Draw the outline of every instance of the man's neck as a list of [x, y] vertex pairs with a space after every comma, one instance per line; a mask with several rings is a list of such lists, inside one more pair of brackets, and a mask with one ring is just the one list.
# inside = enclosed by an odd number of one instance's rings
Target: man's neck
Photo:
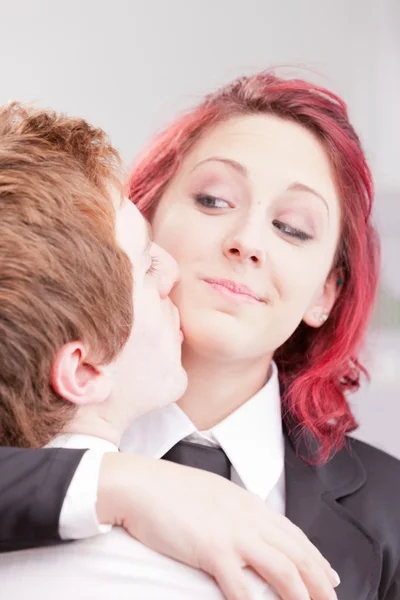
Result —
[[183, 397], [179, 400], [178, 404], [200, 431], [210, 429], [223, 420], [245, 403], [263, 387], [268, 378], [271, 364], [272, 356], [257, 362], [253, 360], [249, 361], [216, 362], [214, 358], [208, 359], [194, 354], [186, 348], [183, 353], [183, 365], [188, 375], [188, 387]]
[[123, 432], [106, 418], [97, 412], [95, 407], [91, 406], [80, 406], [72, 421], [67, 424], [61, 433], [88, 435], [102, 439], [110, 442], [119, 448], [122, 435]]

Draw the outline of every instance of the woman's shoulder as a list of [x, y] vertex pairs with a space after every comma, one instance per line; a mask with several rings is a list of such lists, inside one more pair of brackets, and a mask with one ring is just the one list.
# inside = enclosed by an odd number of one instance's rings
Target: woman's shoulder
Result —
[[377, 536], [386, 538], [389, 532], [395, 536], [398, 555], [400, 557], [400, 512], [399, 508], [400, 488], [400, 460], [384, 451], [357, 439], [348, 436], [346, 447], [339, 453], [345, 456], [344, 460], [357, 462], [359, 471], [362, 475], [363, 480], [356, 493], [347, 498], [343, 498], [342, 503], [357, 513], [357, 517], [369, 525], [370, 530], [373, 529]]
[[[397, 485], [400, 491], [400, 460], [386, 452], [365, 442], [351, 437], [347, 437], [347, 448], [350, 458], [354, 453], [360, 460], [368, 478], [378, 479], [382, 483], [386, 480], [390, 481], [393, 490], [393, 486]], [[397, 482], [391, 481], [394, 476]]]
[[337, 455], [338, 461], [337, 465], [344, 467], [339, 470], [345, 473], [357, 473], [358, 482], [352, 493], [337, 496], [337, 500], [346, 514], [368, 540], [368, 544], [373, 550], [374, 560], [369, 566], [370, 570], [379, 571], [379, 593], [376, 597], [394, 600], [399, 597], [400, 583], [400, 512], [399, 508], [400, 488], [400, 460], [381, 450], [357, 439], [348, 436], [346, 445]]

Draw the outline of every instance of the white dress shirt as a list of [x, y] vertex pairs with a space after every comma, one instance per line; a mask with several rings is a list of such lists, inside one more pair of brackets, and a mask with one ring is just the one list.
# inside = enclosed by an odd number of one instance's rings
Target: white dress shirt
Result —
[[231, 462], [231, 480], [259, 496], [278, 512], [285, 513], [284, 476], [284, 440], [282, 428], [281, 405], [277, 367], [272, 363], [271, 375], [262, 389], [228, 417], [208, 431], [199, 432], [184, 412], [175, 404], [144, 415], [135, 421], [126, 431], [121, 442], [121, 451], [140, 454], [155, 458], [160, 458], [177, 443], [183, 439], [222, 448]]
[[[284, 450], [284, 441], [282, 429], [281, 403], [277, 367], [272, 362], [272, 372], [266, 384], [257, 394], [209, 432], [197, 432], [196, 428], [184, 412], [175, 404], [145, 415], [138, 419], [128, 428], [121, 442], [121, 450], [125, 452], [134, 452], [159, 459], [179, 441], [187, 437], [201, 443], [211, 443], [222, 447], [230, 460], [232, 465], [231, 479], [267, 501], [270, 507], [281, 513], [285, 513]], [[100, 465], [102, 453], [97, 449], [86, 452], [73, 477], [63, 504], [60, 516], [59, 532], [62, 539], [80, 539], [108, 531], [110, 527], [98, 524], [96, 512], [96, 504]]]
[[[1, 598], [7, 600], [15, 598], [19, 600], [28, 597], [33, 600], [69, 600], [73, 598], [89, 600], [109, 600], [114, 597], [120, 600], [137, 599], [146, 600], [222, 600], [223, 596], [213, 579], [201, 571], [189, 567], [155, 552], [132, 538], [120, 528], [116, 527], [104, 534], [57, 546], [40, 548], [7, 553], [0, 555]], [[109, 442], [90, 436], [71, 434], [63, 434], [54, 439], [50, 447], [89, 448], [96, 452], [118, 452], [117, 448]], [[250, 570], [246, 570], [254, 600], [268, 600], [276, 597], [270, 588]], [[83, 493], [88, 489], [84, 481]]]
[[[1, 598], [20, 598], [29, 596], [31, 600], [53, 600], [55, 593], [58, 600], [70, 600], [72, 596], [89, 600], [109, 600], [111, 596], [122, 600], [136, 598], [143, 600], [207, 600], [222, 600], [222, 595], [212, 578], [201, 572], [156, 553], [133, 539], [121, 529], [98, 525], [95, 509], [99, 468], [103, 453], [118, 451], [112, 443], [89, 436], [65, 434], [56, 438], [50, 445], [77, 448], [89, 448], [75, 474], [62, 508], [60, 519], [60, 532], [65, 539], [91, 537], [70, 544], [8, 553], [0, 556]], [[284, 512], [285, 506], [284, 473], [284, 443], [281, 421], [281, 410], [277, 370], [274, 364], [271, 375], [265, 386], [252, 398], [227, 418], [207, 432], [198, 432], [186, 415], [176, 404], [141, 417], [126, 432], [121, 444], [121, 450], [160, 458], [182, 438], [222, 447], [231, 461], [231, 480], [257, 494], [277, 511]], [[248, 569], [247, 573], [256, 600], [276, 598], [271, 589]]]

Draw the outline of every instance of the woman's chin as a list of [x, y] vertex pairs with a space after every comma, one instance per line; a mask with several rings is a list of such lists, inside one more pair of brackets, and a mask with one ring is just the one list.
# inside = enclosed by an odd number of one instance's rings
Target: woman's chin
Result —
[[201, 322], [198, 318], [195, 323], [191, 323], [189, 327], [184, 327], [184, 342], [182, 348], [182, 355], [183, 361], [187, 358], [194, 355], [208, 357], [211, 359], [224, 362], [228, 360], [240, 359], [243, 355], [244, 348], [249, 346], [249, 341], [244, 339], [243, 333], [234, 323], [229, 327], [214, 321], [213, 323]]

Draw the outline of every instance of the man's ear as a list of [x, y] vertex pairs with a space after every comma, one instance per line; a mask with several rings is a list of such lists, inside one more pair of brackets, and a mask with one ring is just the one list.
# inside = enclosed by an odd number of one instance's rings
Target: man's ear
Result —
[[54, 359], [51, 371], [51, 384], [55, 392], [64, 399], [78, 405], [83, 405], [96, 404], [105, 401], [109, 396], [111, 392], [111, 381], [106, 368], [90, 363], [87, 358], [89, 353], [87, 348], [83, 342], [70, 342], [59, 349]]
[[326, 322], [335, 303], [340, 293], [343, 282], [342, 275], [336, 271], [329, 275], [319, 295], [309, 308], [303, 318], [303, 321], [309, 326], [317, 328], [321, 326]]

